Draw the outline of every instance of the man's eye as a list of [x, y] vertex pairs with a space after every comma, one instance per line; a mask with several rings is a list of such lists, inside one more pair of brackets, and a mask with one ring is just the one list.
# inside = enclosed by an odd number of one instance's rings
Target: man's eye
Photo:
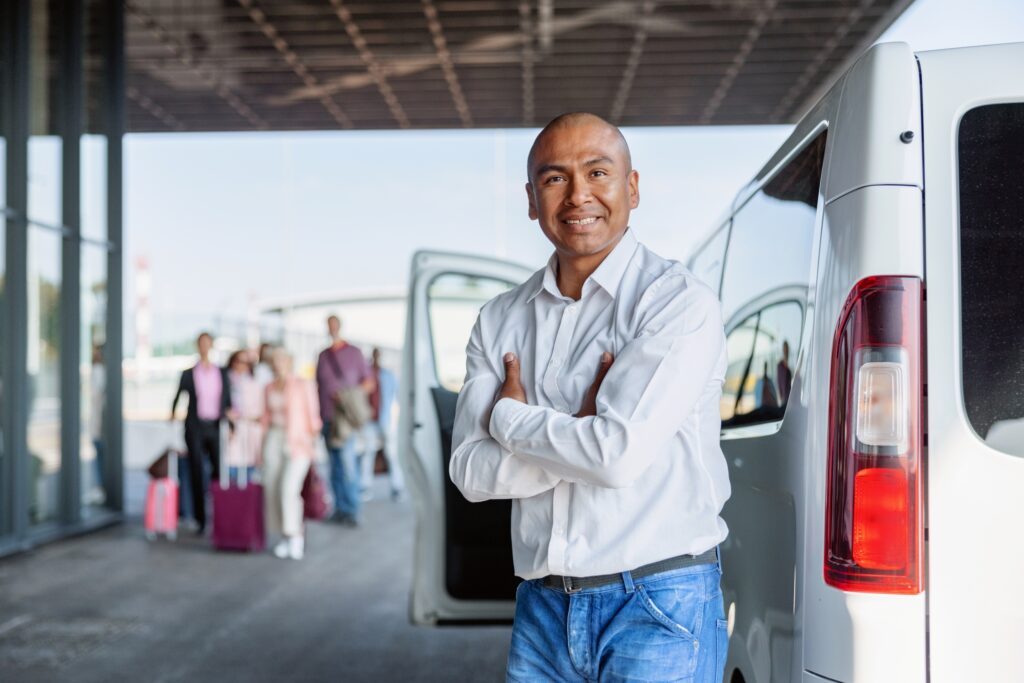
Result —
[[545, 184], [550, 184], [564, 180], [565, 179], [561, 176], [551, 176], [544, 180]]
[[602, 170], [594, 170], [591, 175], [595, 177], [602, 177], [607, 176], [606, 172]]

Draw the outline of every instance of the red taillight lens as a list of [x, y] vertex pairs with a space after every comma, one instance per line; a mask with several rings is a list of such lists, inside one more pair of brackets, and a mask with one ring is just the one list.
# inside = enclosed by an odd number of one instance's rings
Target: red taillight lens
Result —
[[897, 570], [903, 567], [908, 545], [908, 532], [906, 520], [908, 506], [906, 474], [902, 470], [885, 468], [868, 468], [857, 473], [854, 486], [852, 557], [858, 566], [868, 569]]
[[918, 593], [923, 589], [922, 414], [922, 365], [923, 361], [922, 290], [919, 278], [890, 276], [868, 278], [856, 284], [844, 307], [834, 341], [831, 374], [829, 418], [829, 440], [824, 579], [830, 585], [846, 590], [892, 593]]

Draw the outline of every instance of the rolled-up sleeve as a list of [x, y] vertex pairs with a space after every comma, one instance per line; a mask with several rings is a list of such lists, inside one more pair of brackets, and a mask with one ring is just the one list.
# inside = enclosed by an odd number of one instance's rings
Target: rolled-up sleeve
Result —
[[528, 405], [507, 398], [497, 402], [492, 413], [488, 431], [500, 445], [522, 459], [566, 481], [616, 488], [627, 487], [637, 480], [690, 417], [710, 381], [721, 381], [724, 370], [722, 359], [725, 341], [719, 303], [708, 288], [678, 276], [659, 283], [658, 291], [648, 291], [651, 314], [641, 321], [639, 334], [619, 352], [596, 397], [597, 415], [579, 418], [548, 408]]
[[466, 499], [472, 502], [494, 499], [528, 498], [552, 489], [561, 479], [536, 464], [530, 463], [499, 444], [490, 434], [488, 429], [491, 409], [502, 381], [495, 368], [488, 360], [483, 344], [480, 317], [478, 317], [467, 346], [467, 370], [465, 382], [458, 398], [453, 431], [453, 450], [449, 468], [449, 475]]

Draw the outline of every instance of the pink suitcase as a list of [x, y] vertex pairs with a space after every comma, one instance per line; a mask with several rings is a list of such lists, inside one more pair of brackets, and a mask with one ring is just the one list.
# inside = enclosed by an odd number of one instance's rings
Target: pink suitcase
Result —
[[172, 456], [168, 460], [168, 477], [155, 479], [151, 479], [146, 493], [144, 516], [145, 535], [148, 540], [155, 540], [158, 534], [163, 534], [168, 540], [175, 540], [177, 535], [178, 511], [177, 457]]

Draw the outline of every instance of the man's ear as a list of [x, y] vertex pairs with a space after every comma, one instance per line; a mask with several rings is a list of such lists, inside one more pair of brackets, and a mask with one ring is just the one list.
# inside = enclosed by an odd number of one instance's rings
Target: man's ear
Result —
[[629, 180], [630, 208], [634, 209], [638, 208], [640, 199], [639, 190], [639, 173], [635, 170], [630, 171]]
[[537, 220], [539, 215], [537, 209], [534, 195], [532, 185], [530, 182], [526, 182], [525, 188], [528, 200], [528, 215], [531, 220]]

